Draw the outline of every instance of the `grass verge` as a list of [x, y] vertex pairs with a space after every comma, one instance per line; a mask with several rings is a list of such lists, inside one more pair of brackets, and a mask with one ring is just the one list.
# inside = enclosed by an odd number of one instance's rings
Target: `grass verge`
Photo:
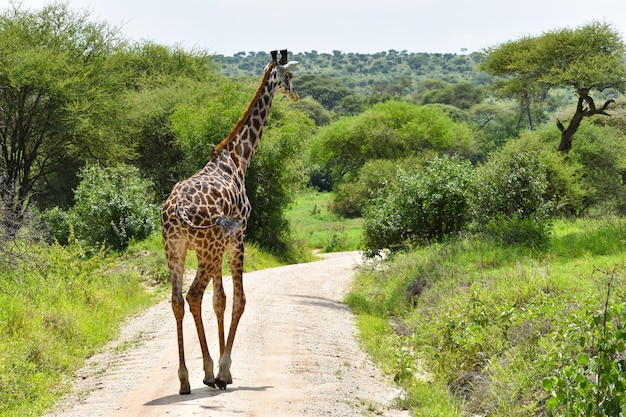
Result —
[[346, 300], [358, 315], [364, 346], [406, 391], [397, 405], [411, 409], [414, 416], [474, 416], [594, 415], [588, 410], [604, 410], [601, 415], [610, 415], [610, 402], [623, 404], [626, 364], [623, 355], [626, 338], [626, 291], [626, 219], [606, 219], [597, 220], [560, 221], [555, 224], [549, 247], [543, 251], [503, 246], [477, 238], [467, 238], [420, 248], [360, 271]]
[[30, 255], [30, 262], [18, 262], [9, 269], [7, 265], [0, 274], [0, 416], [39, 416], [63, 392], [68, 389], [71, 376], [84, 361], [110, 339], [115, 336], [124, 318], [145, 308], [154, 302], [155, 297], [143, 284], [141, 275], [133, 271], [116, 271], [114, 267], [115, 260], [102, 254], [87, 259], [78, 246], [63, 247], [56, 246], [31, 246], [26, 250]]

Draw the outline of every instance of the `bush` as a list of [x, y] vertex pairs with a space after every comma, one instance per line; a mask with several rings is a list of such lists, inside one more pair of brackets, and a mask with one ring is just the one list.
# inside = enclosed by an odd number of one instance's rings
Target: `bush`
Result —
[[486, 163], [477, 169], [472, 197], [472, 209], [475, 228], [488, 234], [504, 244], [522, 244], [532, 246], [544, 246], [548, 241], [550, 228], [549, 222], [555, 209], [555, 201], [558, 191], [550, 187], [548, 177], [549, 169], [541, 150], [533, 147], [508, 146], [490, 157]]
[[138, 168], [124, 166], [103, 168], [97, 165], [84, 168], [79, 174], [81, 180], [75, 192], [75, 206], [67, 212], [57, 208], [46, 211], [43, 216], [44, 221], [48, 226], [52, 235], [59, 243], [66, 244], [73, 229], [76, 238], [90, 247], [106, 246], [116, 250], [125, 250], [131, 239], [144, 239], [157, 229], [158, 207], [148, 202], [148, 193], [151, 183], [140, 178]]
[[359, 170], [358, 175], [353, 181], [345, 182], [339, 184], [335, 186], [332, 204], [330, 207], [331, 211], [341, 216], [351, 218], [361, 217], [365, 206], [370, 203], [379, 191], [395, 179], [399, 170], [406, 169], [416, 166], [416, 161], [413, 157], [407, 162], [396, 160], [388, 160], [382, 159], [370, 160]]
[[364, 227], [366, 256], [376, 256], [383, 247], [392, 250], [401, 249], [412, 242], [439, 239], [462, 229], [469, 217], [469, 206], [467, 188], [471, 181], [472, 169], [468, 161], [450, 157], [436, 157], [418, 171], [399, 173], [393, 183], [388, 185], [364, 212]]
[[[560, 348], [546, 358], [549, 366], [557, 366], [553, 374], [543, 378], [543, 387], [551, 395], [547, 402], [548, 416], [623, 416], [626, 393], [626, 361], [624, 354], [626, 343], [626, 304], [623, 300], [624, 293], [612, 295], [613, 285], [621, 286], [624, 282], [615, 282], [617, 277], [614, 272], [601, 271], [608, 277], [603, 308], [599, 310], [589, 308], [581, 315], [578, 311], [568, 318], [568, 323], [555, 331], [550, 336]], [[588, 305], [594, 306], [594, 302], [590, 301]]]
[[486, 227], [487, 234], [501, 244], [509, 246], [522, 246], [530, 248], [545, 249], [549, 243], [551, 228], [551, 224], [546, 221], [536, 221], [535, 219], [523, 218], [516, 214], [511, 217], [498, 217], [491, 220]]
[[584, 123], [576, 134], [574, 148], [567, 154], [571, 162], [581, 164], [583, 175], [581, 181], [587, 192], [585, 199], [585, 207], [589, 213], [595, 215], [618, 214], [622, 215], [626, 214], [626, 188], [623, 176], [626, 169], [626, 142], [624, 134], [610, 127], [602, 127]]

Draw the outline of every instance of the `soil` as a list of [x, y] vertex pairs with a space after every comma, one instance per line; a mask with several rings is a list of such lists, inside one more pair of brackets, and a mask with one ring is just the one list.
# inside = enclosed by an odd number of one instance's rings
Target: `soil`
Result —
[[[190, 375], [191, 395], [180, 395], [177, 374], [178, 359], [175, 324], [169, 301], [161, 302], [124, 324], [119, 338], [108, 345], [102, 352], [90, 358], [78, 374], [72, 390], [47, 417], [210, 416], [229, 417], [294, 416], [409, 416], [408, 412], [393, 408], [394, 399], [401, 394], [388, 377], [384, 377], [359, 347], [354, 317], [342, 301], [353, 276], [353, 267], [361, 261], [361, 255], [356, 252], [326, 254], [317, 262], [243, 273], [247, 301], [246, 309], [239, 326], [232, 357], [233, 382], [225, 391], [209, 388], [202, 383], [203, 374], [200, 350], [191, 314], [187, 311], [184, 322], [187, 365]], [[211, 298], [207, 293], [203, 307], [210, 351], [217, 364], [217, 331], [212, 309]], [[224, 279], [226, 293], [231, 294], [230, 279]]]

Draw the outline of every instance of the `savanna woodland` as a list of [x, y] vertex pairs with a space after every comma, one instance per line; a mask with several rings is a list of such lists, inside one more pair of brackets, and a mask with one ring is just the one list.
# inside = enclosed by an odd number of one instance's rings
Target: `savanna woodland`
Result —
[[[581, 27], [563, 28], [510, 41], [470, 54], [430, 54], [391, 50], [375, 54], [292, 52], [300, 64], [293, 82], [302, 99], [298, 103], [276, 100], [259, 150], [248, 172], [247, 188], [254, 209], [247, 234], [246, 269], [312, 260], [311, 251], [360, 250], [368, 260], [360, 269], [346, 300], [358, 317], [363, 347], [404, 392], [394, 404], [418, 416], [623, 416], [626, 403], [626, 120], [624, 40], [613, 27], [599, 21]], [[122, 319], [163, 298], [168, 278], [159, 233], [159, 209], [174, 183], [198, 171], [244, 111], [270, 55], [263, 51], [243, 51], [230, 57], [125, 38], [120, 29], [58, 2], [35, 11], [13, 2], [0, 10], [0, 414], [4, 416], [40, 416], [68, 387], [80, 364], [117, 333]]]

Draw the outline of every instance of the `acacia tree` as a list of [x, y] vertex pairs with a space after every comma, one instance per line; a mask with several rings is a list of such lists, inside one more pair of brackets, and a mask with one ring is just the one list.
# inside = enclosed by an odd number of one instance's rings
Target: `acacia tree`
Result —
[[612, 103], [612, 99], [605, 100], [603, 104], [597, 104], [591, 95], [593, 91], [600, 92], [611, 89], [620, 92], [624, 90], [626, 75], [626, 68], [622, 62], [625, 51], [625, 46], [618, 32], [606, 23], [595, 22], [576, 29], [564, 29], [548, 32], [536, 37], [526, 37], [494, 47], [486, 49], [486, 59], [480, 67], [492, 75], [504, 77], [495, 83], [495, 88], [504, 95], [517, 97], [523, 102], [530, 116], [530, 102], [546, 95], [551, 88], [562, 87], [573, 89], [578, 98], [576, 109], [567, 126], [557, 119], [557, 126], [561, 132], [559, 151], [566, 152], [572, 148], [572, 139], [584, 118], [596, 115], [610, 115], [607, 111]]
[[120, 86], [109, 67], [109, 58], [119, 43], [119, 32], [105, 24], [88, 22], [88, 13], [71, 11], [66, 3], [53, 4], [35, 12], [25, 9], [19, 4], [12, 3], [5, 9], [0, 9], [0, 182], [4, 183], [5, 210], [12, 213], [18, 224], [34, 193], [41, 193], [45, 183], [57, 172], [79, 163], [86, 158], [119, 156], [124, 150], [116, 146], [108, 128], [118, 112], [116, 96]]

